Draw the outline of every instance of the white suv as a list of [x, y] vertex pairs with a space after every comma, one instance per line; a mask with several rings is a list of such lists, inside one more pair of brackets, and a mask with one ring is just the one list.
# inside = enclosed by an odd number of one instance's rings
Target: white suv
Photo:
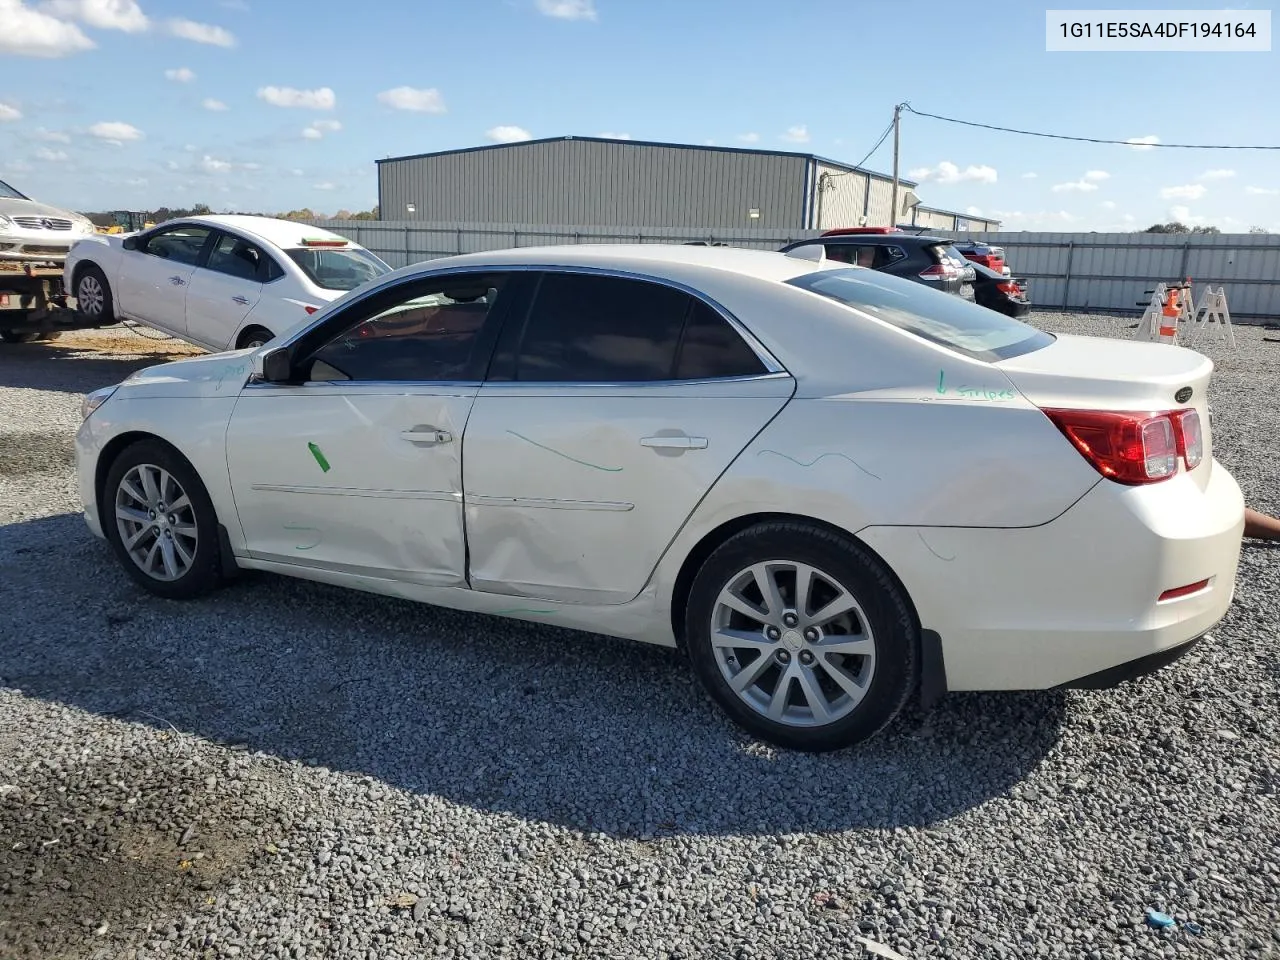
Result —
[[71, 246], [82, 238], [95, 233], [93, 223], [81, 215], [34, 201], [0, 180], [0, 261], [44, 262], [64, 260]]

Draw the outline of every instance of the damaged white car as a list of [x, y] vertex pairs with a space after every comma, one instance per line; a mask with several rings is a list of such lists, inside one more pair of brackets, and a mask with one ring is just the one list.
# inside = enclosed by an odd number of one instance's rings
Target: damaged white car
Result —
[[0, 180], [0, 261], [39, 262], [62, 262], [73, 244], [96, 233], [92, 222], [82, 215], [35, 201], [4, 182]]

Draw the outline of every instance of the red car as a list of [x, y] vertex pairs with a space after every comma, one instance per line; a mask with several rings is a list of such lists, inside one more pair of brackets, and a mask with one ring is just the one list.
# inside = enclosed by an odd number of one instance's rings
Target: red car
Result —
[[988, 268], [998, 273], [1004, 273], [1005, 264], [1004, 252], [1002, 248], [975, 241], [957, 241], [953, 245], [965, 258]]

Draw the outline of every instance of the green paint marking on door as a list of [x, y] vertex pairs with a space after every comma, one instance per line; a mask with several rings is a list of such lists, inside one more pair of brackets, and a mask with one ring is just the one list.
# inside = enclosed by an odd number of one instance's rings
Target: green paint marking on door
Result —
[[331, 469], [329, 463], [319, 446], [313, 442], [308, 442], [307, 446], [322, 471], [326, 473]]
[[946, 392], [944, 385], [945, 372], [940, 370], [937, 391], [938, 394], [945, 394]]

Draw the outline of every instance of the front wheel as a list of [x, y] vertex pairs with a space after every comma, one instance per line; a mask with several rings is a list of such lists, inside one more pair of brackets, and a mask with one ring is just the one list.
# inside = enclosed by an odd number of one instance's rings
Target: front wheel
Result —
[[761, 740], [790, 749], [817, 752], [852, 746], [875, 735], [898, 715], [918, 682], [918, 626], [903, 591], [877, 558], [853, 541], [822, 529], [799, 523], [780, 522], [757, 525], [734, 536], [712, 553], [694, 579], [686, 612], [686, 643], [694, 672], [710, 695], [735, 722]]
[[213, 590], [221, 582], [218, 522], [212, 502], [194, 469], [172, 449], [155, 441], [142, 441], [127, 448], [112, 464], [105, 483], [100, 507], [102, 526], [118, 558], [132, 578], [150, 592], [170, 599], [189, 599]]
[[104, 274], [96, 265], [88, 264], [80, 273], [76, 281], [75, 292], [77, 310], [86, 318], [101, 325], [106, 325], [115, 321], [113, 299], [109, 284]]

